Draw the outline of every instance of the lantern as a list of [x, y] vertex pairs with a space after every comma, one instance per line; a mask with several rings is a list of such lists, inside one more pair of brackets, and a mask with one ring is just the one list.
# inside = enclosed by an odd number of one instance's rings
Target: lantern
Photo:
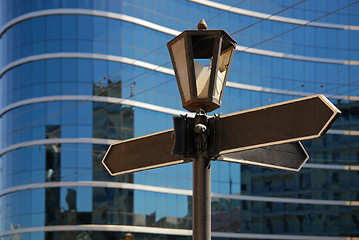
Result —
[[198, 30], [188, 30], [183, 32], [172, 40], [167, 44], [175, 73], [182, 101], [183, 108], [191, 112], [195, 112], [201, 109], [207, 112], [212, 111], [220, 107], [225, 86], [236, 43], [224, 30], [206, 30], [207, 27], [203, 19], [198, 25]]

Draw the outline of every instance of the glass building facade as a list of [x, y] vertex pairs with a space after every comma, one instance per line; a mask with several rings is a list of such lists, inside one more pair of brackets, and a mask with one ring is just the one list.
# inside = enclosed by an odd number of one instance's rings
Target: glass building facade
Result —
[[294, 173], [216, 161], [212, 161], [212, 239], [352, 239], [359, 236], [359, 4], [353, 0], [336, 1], [332, 0], [281, 1], [273, 0], [238, 1], [230, 0], [145, 0], [141, 1], [121, 0], [0, 0], [0, 239], [125, 239], [125, 233], [131, 233], [134, 239], [192, 239], [192, 164], [190, 163], [119, 176], [111, 177], [100, 162], [109, 145], [120, 140], [141, 136], [172, 128], [172, 116], [184, 114], [166, 43], [183, 31], [195, 29], [201, 18], [205, 18], [209, 29], [224, 29], [238, 42], [224, 95], [222, 107], [214, 112], [226, 114], [319, 93], [326, 95], [343, 113], [324, 138], [302, 143], [311, 157], [299, 173]]

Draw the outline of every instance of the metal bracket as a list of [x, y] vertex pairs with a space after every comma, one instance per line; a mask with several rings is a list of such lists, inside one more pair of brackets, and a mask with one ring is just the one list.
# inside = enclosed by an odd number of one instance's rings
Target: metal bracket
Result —
[[195, 126], [194, 127], [195, 142], [195, 146], [197, 153], [197, 157], [199, 157], [199, 155], [203, 156], [207, 156], [208, 142], [208, 131], [207, 127], [208, 123], [208, 118], [205, 111], [201, 109], [199, 110], [198, 110], [195, 116], [194, 121]]
[[196, 157], [195, 141], [194, 136], [194, 118], [191, 118], [186, 115], [182, 115], [181, 117], [173, 117], [174, 125], [174, 146], [172, 152], [177, 155], [193, 158]]
[[220, 146], [220, 137], [218, 133], [220, 132], [220, 119], [218, 115], [208, 118], [206, 114], [203, 110], [199, 110], [194, 118], [189, 117], [186, 115], [179, 117], [174, 117], [174, 137], [175, 141], [173, 151], [174, 154], [192, 158], [196, 157], [200, 154], [209, 158], [214, 158], [218, 157]]

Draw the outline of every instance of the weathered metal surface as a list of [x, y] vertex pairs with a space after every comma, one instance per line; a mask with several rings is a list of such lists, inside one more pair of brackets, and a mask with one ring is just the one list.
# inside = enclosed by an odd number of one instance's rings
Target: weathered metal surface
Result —
[[341, 112], [323, 95], [315, 95], [308, 97], [294, 100], [231, 114], [222, 116], [221, 115], [219, 120], [220, 124], [219, 135], [220, 141], [219, 154], [234, 152], [267, 146], [280, 144], [316, 138], [323, 136]]
[[111, 175], [117, 175], [144, 170], [166, 166], [183, 163], [191, 161], [191, 159], [172, 154], [173, 142], [173, 129], [141, 137], [127, 140], [114, 144], [110, 146], [102, 162]]
[[237, 163], [249, 165], [252, 165], [289, 171], [298, 172], [309, 158], [307, 153], [300, 142], [291, 142], [293, 143], [288, 143], [276, 145], [241, 151], [229, 153], [221, 155], [218, 159], [219, 160]]

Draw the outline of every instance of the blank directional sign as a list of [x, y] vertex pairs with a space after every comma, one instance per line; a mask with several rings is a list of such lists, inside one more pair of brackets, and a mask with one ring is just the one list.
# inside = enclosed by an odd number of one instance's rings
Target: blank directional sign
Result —
[[141, 137], [123, 141], [111, 145], [108, 150], [102, 161], [103, 164], [112, 176], [122, 174], [166, 166], [183, 163], [191, 161], [189, 158], [187, 158], [172, 154], [173, 142], [173, 129]]
[[[307, 154], [299, 141], [316, 138], [323, 136], [341, 112], [323, 95], [312, 96], [231, 114], [209, 119], [209, 127], [208, 140], [211, 150], [211, 157], [215, 157], [219, 160], [241, 163], [293, 171], [299, 171], [308, 158]], [[110, 146], [102, 162], [111, 175], [117, 175], [176, 164], [191, 162], [190, 158], [172, 154], [174, 144], [173, 129], [162, 132], [119, 142]], [[176, 141], [183, 140], [181, 147], [188, 145], [190, 149], [195, 149], [193, 136], [186, 136], [182, 133], [193, 132], [194, 124], [183, 122], [187, 117], [178, 118], [181, 129], [181, 136], [176, 136]], [[190, 154], [181, 154], [185, 156], [193, 156]], [[175, 150], [176, 153], [183, 148]]]
[[291, 142], [277, 145], [262, 147], [254, 149], [247, 150], [234, 152], [221, 155], [218, 159], [219, 160], [237, 163], [264, 167], [297, 172], [300, 170], [309, 157], [307, 153], [300, 142]]
[[316, 138], [323, 136], [341, 112], [324, 96], [320, 95], [312, 96], [253, 109], [227, 115], [221, 116], [219, 120], [220, 126], [219, 137], [219, 154], [222, 154], [261, 147], [286, 143]]

